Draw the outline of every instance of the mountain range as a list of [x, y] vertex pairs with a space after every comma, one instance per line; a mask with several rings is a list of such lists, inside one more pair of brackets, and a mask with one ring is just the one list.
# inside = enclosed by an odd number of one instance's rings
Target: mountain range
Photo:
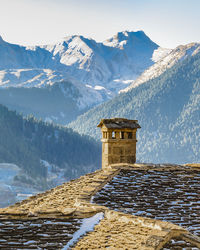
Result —
[[[80, 133], [90, 135], [97, 139], [101, 136], [95, 128], [101, 118], [107, 118], [117, 116], [138, 119], [143, 129], [139, 133], [138, 154], [140, 161], [151, 161], [158, 162], [162, 161], [179, 162], [198, 161], [199, 115], [199, 63], [200, 43], [181, 45], [174, 49], [163, 48], [155, 43], [142, 31], [133, 32], [123, 31], [101, 43], [91, 39], [75, 35], [66, 37], [61, 41], [53, 45], [33, 46], [26, 47], [5, 42], [1, 37], [0, 42], [0, 99], [2, 104], [25, 115], [30, 114], [47, 121], [69, 126]], [[187, 124], [192, 124], [188, 129]]]
[[[11, 44], [0, 38], [0, 89], [1, 103], [26, 115], [28, 110], [37, 117], [48, 121], [52, 121], [57, 123], [66, 124], [92, 107], [112, 98], [121, 90], [128, 86], [134, 80], [146, 69], [152, 65], [168, 51], [161, 48], [147, 37], [143, 31], [132, 32], [124, 31], [101, 43], [98, 43], [94, 40], [75, 35], [66, 37], [61, 41], [53, 45], [37, 46], [23, 46]], [[49, 107], [54, 102], [54, 107], [50, 112]], [[39, 105], [39, 109], [34, 102], [35, 97]], [[59, 91], [59, 97], [56, 95]]]

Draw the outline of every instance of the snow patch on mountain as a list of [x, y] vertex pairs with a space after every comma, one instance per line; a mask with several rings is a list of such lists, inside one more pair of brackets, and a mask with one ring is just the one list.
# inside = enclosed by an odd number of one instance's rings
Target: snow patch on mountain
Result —
[[157, 62], [161, 60], [169, 54], [172, 50], [173, 49], [169, 49], [160, 47], [158, 49], [154, 50], [154, 52], [152, 56], [152, 61]]
[[67, 78], [67, 74], [63, 73], [64, 72], [55, 71], [51, 69], [39, 69], [33, 68], [35, 69], [14, 69], [0, 70], [0, 86], [3, 87], [43, 87], [47, 85], [51, 85], [55, 82], [57, 82]]
[[[76, 99], [77, 103], [77, 107], [78, 106], [80, 110], [82, 110], [86, 108], [91, 107], [98, 104], [110, 99], [114, 96], [113, 93], [102, 86], [97, 85], [95, 86], [88, 85], [84, 85], [76, 80], [71, 78], [70, 77], [70, 81], [75, 88], [79, 94], [78, 98]], [[64, 89], [63, 92], [65, 93]], [[65, 94], [68, 95], [68, 94], [69, 93]]]

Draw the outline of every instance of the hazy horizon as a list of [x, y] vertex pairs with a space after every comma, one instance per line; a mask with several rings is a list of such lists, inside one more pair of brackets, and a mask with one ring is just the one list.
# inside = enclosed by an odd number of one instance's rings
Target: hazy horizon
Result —
[[117, 0], [112, 0], [108, 1], [104, 0], [59, 0], [55, 1], [51, 0], [0, 0], [0, 34], [6, 42], [24, 45], [36, 45], [51, 44], [59, 41], [66, 36], [74, 34], [91, 38], [99, 42], [103, 41], [113, 36], [118, 32], [126, 30], [133, 31], [143, 30], [154, 42], [163, 47], [173, 48], [179, 45], [194, 42], [200, 42], [200, 16], [199, 12], [200, 6], [200, 1], [196, 0], [186, 1], [188, 0], [167, 0], [169, 1], [153, 0], [150, 1], [144, 0], [139, 1], [135, 0], [127, 0], [123, 1]]

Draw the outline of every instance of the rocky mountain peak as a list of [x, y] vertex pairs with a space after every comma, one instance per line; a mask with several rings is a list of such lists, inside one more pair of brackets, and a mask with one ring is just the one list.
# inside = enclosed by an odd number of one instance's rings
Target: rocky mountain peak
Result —
[[124, 48], [126, 46], [137, 46], [138, 44], [142, 45], [143, 44], [147, 45], [148, 43], [151, 47], [152, 45], [156, 48], [159, 46], [151, 40], [142, 30], [134, 32], [135, 31], [125, 31], [119, 32], [115, 35], [109, 39], [104, 42], [104, 46], [105, 45], [112, 47]]

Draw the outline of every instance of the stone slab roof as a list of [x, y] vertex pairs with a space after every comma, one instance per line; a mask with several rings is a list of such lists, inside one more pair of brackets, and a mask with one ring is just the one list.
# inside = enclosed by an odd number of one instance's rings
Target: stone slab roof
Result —
[[159, 220], [165, 220], [188, 229], [192, 233], [200, 236], [200, 224], [196, 217], [200, 217], [200, 195], [199, 191], [200, 187], [200, 172], [194, 169], [189, 171], [182, 169], [178, 169], [171, 170], [166, 168], [166, 170], [152, 170], [154, 169], [146, 170], [122, 170], [99, 191], [94, 196], [92, 202], [96, 204], [105, 206], [112, 210], [118, 211], [138, 216], [142, 216]]
[[[95, 227], [93, 231], [89, 232], [84, 236], [74, 245], [74, 249], [92, 249], [108, 247], [111, 249], [133, 249], [137, 247], [136, 249], [161, 249], [173, 239], [178, 237], [181, 241], [189, 242], [190, 245], [194, 245], [196, 249], [200, 248], [200, 238], [192, 234], [184, 228], [169, 222], [159, 220], [151, 218], [138, 216], [115, 211], [103, 205], [99, 205], [95, 203], [90, 203], [94, 195], [99, 191], [110, 181], [119, 174], [122, 169], [130, 170], [151, 171], [162, 171], [168, 169], [168, 171], [176, 171], [183, 170], [189, 173], [195, 169], [195, 166], [163, 165], [143, 164], [123, 165], [115, 165], [106, 170], [100, 170], [86, 175], [45, 192], [29, 198], [21, 202], [0, 210], [0, 225], [12, 220], [31, 221], [47, 219], [52, 220], [54, 219], [65, 220], [72, 218], [86, 218], [103, 211], [104, 217]], [[8, 235], [15, 231], [10, 224], [6, 232]], [[6, 243], [4, 242], [4, 247], [6, 250]], [[21, 234], [23, 229], [21, 228]]]
[[61, 249], [73, 238], [73, 234], [78, 230], [79, 230], [83, 219], [71, 218], [63, 218], [61, 219], [46, 219], [24, 220], [19, 219], [17, 220], [4, 220], [0, 221], [0, 249], [8, 250], [9, 249]]
[[89, 233], [82, 239], [77, 243], [74, 249], [113, 249], [138, 249], [147, 250], [160, 249], [166, 242], [169, 236], [169, 231], [173, 231], [178, 235], [186, 232], [178, 226], [172, 224], [160, 221], [155, 221], [150, 219], [128, 215], [121, 213], [113, 211], [106, 211], [104, 219], [96, 226], [93, 231]]
[[104, 125], [107, 127], [105, 128], [112, 129], [123, 129], [127, 128], [132, 129], [136, 129], [141, 128], [140, 125], [139, 125], [137, 120], [131, 120], [123, 118], [113, 118], [109, 119], [102, 119], [97, 127], [102, 127]]

